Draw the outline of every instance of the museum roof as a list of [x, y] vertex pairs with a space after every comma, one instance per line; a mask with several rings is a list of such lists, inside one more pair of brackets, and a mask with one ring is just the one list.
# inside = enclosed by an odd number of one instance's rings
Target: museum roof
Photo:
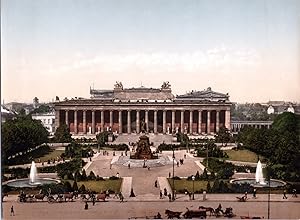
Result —
[[229, 101], [229, 97], [228, 93], [226, 94], [221, 93], [213, 91], [210, 86], [206, 89], [201, 91], [194, 91], [181, 95], [176, 96], [176, 100], [194, 100], [213, 101], [218, 101], [216, 102], [225, 101]]

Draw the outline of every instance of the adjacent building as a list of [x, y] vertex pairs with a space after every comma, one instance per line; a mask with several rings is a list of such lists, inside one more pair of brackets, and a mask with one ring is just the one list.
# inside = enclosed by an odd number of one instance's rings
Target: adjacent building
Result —
[[66, 124], [73, 135], [81, 135], [94, 134], [104, 131], [111, 131], [119, 134], [142, 133], [140, 132], [159, 134], [170, 134], [180, 132], [196, 135], [216, 133], [222, 125], [230, 130], [230, 111], [231, 103], [229, 100], [229, 95], [213, 91], [210, 87], [201, 91], [193, 91], [183, 95], [173, 96], [169, 82], [164, 82], [161, 88], [147, 88], [142, 86], [138, 88], [123, 88], [122, 82], [117, 82], [112, 90], [100, 90], [90, 89], [91, 98], [86, 99], [80, 98], [55, 102], [55, 126], [56, 128], [62, 124]]
[[39, 120], [41, 121], [43, 125], [48, 131], [51, 135], [53, 135], [55, 131], [55, 113], [53, 110], [52, 112], [44, 113], [40, 113], [32, 114], [32, 119]]

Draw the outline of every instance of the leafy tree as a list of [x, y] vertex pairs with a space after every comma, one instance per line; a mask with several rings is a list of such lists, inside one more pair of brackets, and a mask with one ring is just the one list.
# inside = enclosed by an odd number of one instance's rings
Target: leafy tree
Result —
[[72, 138], [69, 130], [66, 124], [61, 124], [56, 130], [54, 136], [56, 142], [63, 143], [67, 143], [72, 142], [73, 139]]
[[73, 191], [78, 191], [78, 186], [76, 181], [75, 180], [72, 187]]
[[51, 109], [49, 105], [41, 104], [43, 105], [41, 105], [37, 108], [33, 110], [30, 114], [41, 113], [46, 113], [51, 111]]
[[48, 142], [48, 132], [44, 126], [43, 126], [39, 120], [34, 120], [30, 118], [32, 117], [26, 116], [20, 116], [15, 119], [7, 121], [2, 124], [1, 131], [2, 139], [1, 137], [2, 151], [2, 156], [4, 160], [8, 157], [13, 155], [19, 152], [23, 152], [33, 148], [43, 143]]
[[215, 141], [218, 143], [222, 143], [222, 146], [227, 146], [227, 143], [230, 141], [231, 137], [230, 133], [228, 129], [224, 127], [221, 127], [217, 133], [215, 137]]
[[83, 181], [87, 180], [87, 177], [85, 169], [82, 170], [81, 178]]
[[67, 192], [71, 192], [73, 190], [71, 185], [69, 181], [67, 181], [64, 183], [65, 191]]
[[96, 177], [93, 171], [90, 171], [90, 173], [88, 179], [91, 180], [95, 180], [96, 178]]
[[84, 184], [82, 184], [79, 189], [78, 191], [81, 193], [85, 193], [86, 192], [86, 188]]
[[105, 146], [105, 143], [108, 142], [108, 137], [109, 133], [107, 131], [103, 131], [105, 132], [102, 132], [97, 135], [96, 136], [97, 142], [99, 147], [101, 147]]
[[211, 192], [211, 188], [210, 181], [207, 182], [207, 186], [206, 189], [207, 187], [207, 192]]

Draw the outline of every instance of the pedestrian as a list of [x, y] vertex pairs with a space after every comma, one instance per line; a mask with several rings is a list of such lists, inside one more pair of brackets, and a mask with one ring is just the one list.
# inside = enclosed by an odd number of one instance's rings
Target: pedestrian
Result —
[[92, 202], [93, 202], [93, 207], [95, 204], [95, 200], [96, 200], [94, 195]]
[[298, 198], [297, 197], [297, 193], [295, 187], [292, 191], [293, 193], [292, 197]]
[[186, 159], [186, 154], [184, 154], [184, 159]]
[[286, 193], [286, 189], [284, 189], [283, 194], [283, 199], [287, 199]]
[[203, 201], [207, 200], [206, 199], [206, 191], [204, 189], [203, 194]]
[[112, 169], [112, 164], [110, 164], [110, 169]]
[[167, 196], [168, 192], [167, 194], [167, 190], [168, 189], [164, 188], [164, 196]]
[[179, 167], [179, 162], [177, 160], [177, 167]]
[[171, 172], [169, 172], [169, 178], [171, 178]]
[[155, 185], [156, 189], [158, 186], [158, 182], [159, 181], [155, 180]]
[[163, 194], [161, 189], [160, 192], [160, 199], [163, 199]]
[[128, 169], [130, 169], [130, 161], [128, 164]]
[[11, 205], [11, 210], [10, 215], [13, 216], [15, 215], [14, 211], [14, 207], [12, 206]]
[[245, 198], [246, 200], [247, 198], [247, 191], [246, 191], [244, 196]]
[[116, 177], [119, 178], [119, 172], [117, 172]]
[[189, 192], [189, 200], [191, 200], [192, 196], [192, 194], [193, 193]]
[[171, 199], [171, 193], [168, 194], [169, 202], [173, 201]]
[[88, 210], [88, 204], [86, 200], [85, 207], [85, 208], [83, 209]]
[[119, 194], [120, 202], [124, 202], [124, 197], [121, 192]]
[[148, 168], [148, 171], [150, 171], [150, 166], [146, 167]]
[[253, 198], [256, 198], [256, 188], [254, 188], [253, 193]]

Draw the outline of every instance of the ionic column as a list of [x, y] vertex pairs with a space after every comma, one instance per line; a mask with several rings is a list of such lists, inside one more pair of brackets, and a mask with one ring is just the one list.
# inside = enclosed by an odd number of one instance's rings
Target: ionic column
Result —
[[101, 113], [101, 132], [104, 132], [104, 110], [102, 110]]
[[145, 116], [146, 130], [147, 134], [149, 131], [149, 125], [148, 121], [149, 121], [148, 115], [149, 111], [146, 110], [145, 112]]
[[219, 112], [217, 109], [216, 114], [216, 132], [219, 132]]
[[86, 110], [83, 110], [83, 133], [86, 134]]
[[68, 110], [65, 110], [65, 123], [67, 127], [69, 127], [68, 114]]
[[183, 125], [184, 123], [184, 111], [181, 111], [181, 123], [180, 128], [181, 126], [180, 130], [182, 134], [184, 131]]
[[138, 109], [136, 112], [136, 131], [138, 135], [140, 132], [140, 112]]
[[119, 134], [123, 133], [122, 132], [122, 112], [120, 109], [119, 114]]
[[175, 130], [175, 111], [172, 111], [172, 134]]
[[95, 134], [95, 112], [96, 111], [92, 110], [92, 134]]
[[193, 111], [190, 111], [190, 115], [189, 120], [190, 123], [189, 124], [190, 130], [189, 128], [189, 133], [192, 134], [193, 132], [192, 128], [193, 124]]
[[157, 112], [155, 109], [154, 114], [154, 132], [156, 135], [157, 131]]
[[77, 110], [74, 110], [74, 133], [77, 134], [78, 133], [77, 120]]
[[130, 115], [131, 111], [129, 109], [127, 112], [127, 133], [129, 133], [130, 135], [131, 131], [131, 119]]
[[230, 129], [230, 110], [226, 110], [225, 113], [225, 126], [229, 131]]
[[60, 125], [60, 110], [56, 110], [55, 113], [55, 124], [56, 130]]
[[210, 134], [210, 111], [207, 111], [207, 133]]
[[200, 110], [198, 110], [198, 133], [201, 134], [202, 132], [201, 123], [202, 125], [202, 111]]
[[110, 114], [110, 124], [109, 125], [112, 131], [113, 123], [113, 112], [111, 109]]
[[163, 114], [163, 134], [167, 133], [166, 132], [166, 112], [164, 109]]

